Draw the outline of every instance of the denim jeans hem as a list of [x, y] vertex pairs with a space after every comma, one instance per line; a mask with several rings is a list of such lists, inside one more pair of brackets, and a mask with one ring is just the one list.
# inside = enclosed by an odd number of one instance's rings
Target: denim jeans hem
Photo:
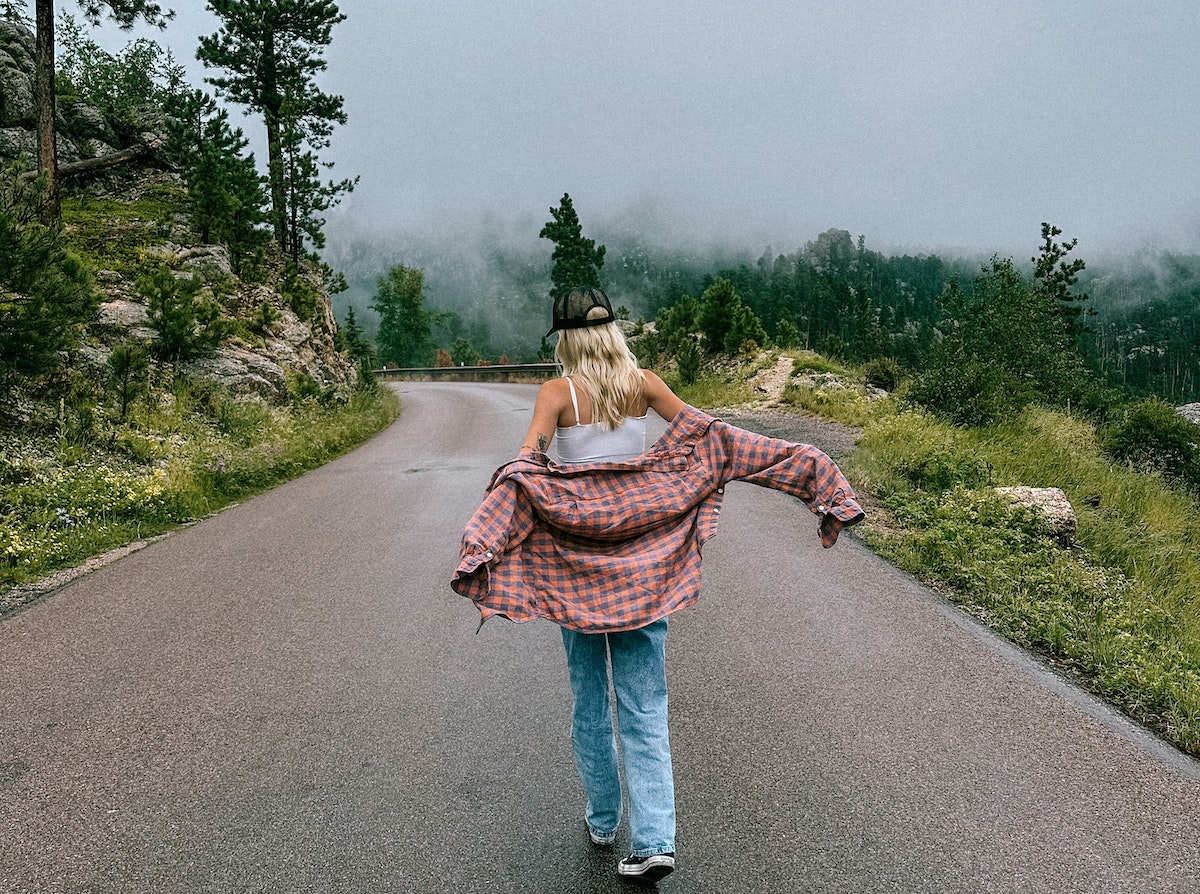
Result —
[[655, 847], [635, 849], [631, 852], [631, 856], [640, 857], [647, 857], [665, 854], [675, 854], [675, 845], [673, 844]]

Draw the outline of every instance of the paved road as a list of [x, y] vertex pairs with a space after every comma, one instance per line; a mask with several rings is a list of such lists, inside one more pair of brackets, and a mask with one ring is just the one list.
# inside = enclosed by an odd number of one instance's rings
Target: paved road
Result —
[[[388, 432], [341, 460], [108, 566], [0, 624], [0, 892], [557, 892], [630, 890], [614, 876], [616, 857], [588, 844], [569, 750], [567, 681], [556, 627], [492, 621], [476, 636], [477, 612], [447, 587], [460, 533], [493, 468], [512, 453], [526, 425], [535, 390], [523, 385], [403, 384], [404, 414]], [[674, 618], [669, 643], [673, 741], [678, 781], [680, 870], [660, 887], [678, 892], [1189, 892], [1200, 890], [1200, 771], [986, 635], [850, 538], [829, 552], [818, 548], [812, 517], [789, 497], [737, 484], [728, 490], [720, 536], [706, 548], [706, 590], [698, 606]]]

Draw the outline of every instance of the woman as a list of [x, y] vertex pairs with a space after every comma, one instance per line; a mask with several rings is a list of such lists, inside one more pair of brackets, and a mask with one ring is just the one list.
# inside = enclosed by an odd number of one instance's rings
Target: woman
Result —
[[[620, 875], [655, 881], [675, 870], [675, 813], [665, 674], [666, 617], [697, 602], [701, 581], [701, 547], [715, 534], [726, 483], [742, 480], [798, 497], [820, 521], [816, 532], [823, 548], [833, 547], [843, 529], [864, 518], [853, 489], [833, 460], [817, 448], [742, 430], [685, 404], [653, 373], [640, 371], [615, 322], [610, 303], [599, 289], [575, 289], [555, 301], [552, 332], [559, 332], [556, 354], [565, 376], [542, 385], [520, 454], [496, 470], [483, 501], [466, 526], [451, 587], [480, 609], [480, 626], [491, 616], [522, 622], [545, 617], [561, 626], [574, 698], [571, 741], [587, 797], [586, 820], [593, 843], [611, 845], [622, 816], [620, 777], [609, 698], [611, 676], [628, 793], [632, 852], [617, 865]], [[647, 451], [644, 416], [649, 408], [670, 422], [664, 434]], [[545, 451], [556, 438], [562, 463], [549, 462]]]
[[[587, 633], [561, 628], [574, 698], [571, 738], [576, 765], [587, 796], [586, 821], [592, 842], [609, 846], [615, 839], [622, 812], [620, 778], [609, 696], [610, 665], [627, 786], [632, 852], [617, 864], [621, 876], [657, 881], [675, 869], [675, 801], [667, 719], [668, 707], [665, 667], [666, 617], [638, 629], [606, 633]], [[564, 464], [628, 460], [646, 451], [646, 415], [648, 407], [668, 422], [686, 406], [656, 374], [640, 369], [617, 324], [608, 298], [600, 289], [578, 288], [555, 300], [552, 333], [559, 332], [555, 355], [564, 375], [542, 385], [522, 449], [544, 454], [557, 436], [559, 457]]]

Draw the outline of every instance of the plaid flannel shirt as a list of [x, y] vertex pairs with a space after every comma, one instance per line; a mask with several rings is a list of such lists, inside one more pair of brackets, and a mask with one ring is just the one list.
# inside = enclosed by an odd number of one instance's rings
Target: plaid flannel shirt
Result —
[[478, 606], [482, 623], [495, 614], [519, 622], [541, 617], [573, 630], [592, 632], [636, 629], [696, 602], [701, 582], [701, 546], [715, 534], [725, 484], [737, 479], [784, 491], [801, 499], [821, 520], [817, 530], [824, 547], [833, 546], [841, 529], [863, 519], [852, 489], [833, 460], [817, 448], [745, 431], [688, 406], [675, 417], [662, 437], [643, 455], [628, 461], [561, 465], [531, 450], [496, 470], [482, 504], [467, 524], [451, 586]]

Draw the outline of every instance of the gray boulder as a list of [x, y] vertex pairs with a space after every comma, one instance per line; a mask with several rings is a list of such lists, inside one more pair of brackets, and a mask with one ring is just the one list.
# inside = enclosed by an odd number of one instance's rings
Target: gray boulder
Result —
[[[24, 156], [34, 160], [37, 156], [37, 139], [34, 131], [21, 127], [2, 127], [0, 131], [0, 159], [15, 159]], [[0, 82], [0, 93], [5, 88]]]
[[1195, 424], [1200, 425], [1200, 403], [1191, 403], [1177, 407], [1176, 413], [1189, 422]]
[[32, 128], [36, 123], [37, 113], [34, 95], [33, 80], [29, 73], [17, 66], [11, 55], [0, 49], [0, 127], [9, 128], [13, 127]]
[[180, 371], [191, 377], [211, 381], [238, 395], [258, 397], [272, 403], [281, 405], [287, 402], [288, 396], [286, 375], [282, 367], [260, 355], [239, 347], [221, 347], [214, 356], [197, 359], [184, 364]]
[[1025, 486], [995, 487], [997, 493], [1007, 497], [1015, 505], [1030, 508], [1038, 512], [1047, 524], [1051, 532], [1065, 545], [1071, 545], [1076, 541], [1077, 521], [1075, 511], [1062, 490], [1056, 487], [1041, 488]]

